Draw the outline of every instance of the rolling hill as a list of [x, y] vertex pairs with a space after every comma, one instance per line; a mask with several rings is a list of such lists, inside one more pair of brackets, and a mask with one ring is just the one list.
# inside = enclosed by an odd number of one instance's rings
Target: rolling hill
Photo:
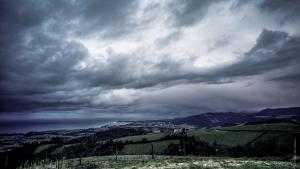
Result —
[[231, 126], [238, 124], [247, 123], [251, 124], [252, 123], [267, 123], [271, 121], [271, 123], [278, 122], [276, 123], [285, 122], [296, 123], [300, 123], [300, 107], [293, 107], [291, 108], [266, 109], [253, 113], [245, 113], [241, 112], [237, 113], [233, 112], [212, 112], [196, 115], [180, 118], [176, 118], [169, 121], [175, 124], [184, 124], [193, 125], [200, 128], [205, 127], [229, 126]]

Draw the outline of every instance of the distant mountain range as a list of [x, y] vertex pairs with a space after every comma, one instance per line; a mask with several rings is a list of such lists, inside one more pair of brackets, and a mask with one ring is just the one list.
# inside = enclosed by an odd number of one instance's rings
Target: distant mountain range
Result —
[[249, 124], [268, 123], [283, 122], [300, 123], [300, 107], [294, 107], [290, 108], [283, 108], [269, 109], [265, 109], [255, 113], [245, 113], [241, 112], [237, 113], [233, 112], [212, 112], [196, 115], [181, 118], [177, 118], [166, 121], [176, 124], [184, 124], [193, 125], [199, 127], [209, 127], [226, 126], [230, 126], [244, 123]]

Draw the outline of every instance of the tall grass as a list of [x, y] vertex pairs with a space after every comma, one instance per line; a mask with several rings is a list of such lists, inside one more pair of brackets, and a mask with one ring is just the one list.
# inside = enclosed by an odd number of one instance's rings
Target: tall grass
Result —
[[135, 168], [150, 169], [157, 168], [164, 169], [162, 168], [187, 169], [197, 169], [201, 168], [210, 169], [214, 168], [219, 169], [223, 168], [224, 169], [228, 168], [231, 169], [276, 169], [291, 169], [296, 165], [290, 161], [281, 161], [277, 159], [260, 159], [238, 158], [207, 157], [185, 156], [156, 156], [155, 159], [151, 159], [151, 156], [145, 155], [137, 155], [131, 156], [127, 155], [125, 156], [120, 156], [116, 162], [113, 156], [104, 156], [88, 157], [80, 159], [79, 158], [75, 159], [54, 161], [45, 160], [30, 164], [25, 164], [18, 168], [21, 169], [99, 169], [104, 169], [113, 168], [120, 169], [124, 168], [131, 169]]
[[64, 160], [65, 159], [54, 161], [53, 161], [46, 159], [47, 160], [42, 160], [32, 163], [30, 163], [26, 162], [26, 163], [21, 165], [21, 166], [17, 168], [19, 169], [70, 169], [66, 166], [68, 166], [68, 161]]

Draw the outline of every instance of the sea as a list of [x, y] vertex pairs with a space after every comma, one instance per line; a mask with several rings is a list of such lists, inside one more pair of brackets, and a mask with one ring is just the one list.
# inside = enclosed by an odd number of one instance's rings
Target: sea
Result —
[[21, 133], [36, 132], [54, 130], [65, 130], [80, 129], [95, 128], [99, 128], [106, 125], [122, 125], [126, 123], [127, 122], [119, 122], [115, 120], [117, 119], [78, 119], [48, 120], [49, 119], [44, 120], [38, 119], [39, 120], [13, 121], [0, 121], [0, 132], [1, 134], [8, 133]]

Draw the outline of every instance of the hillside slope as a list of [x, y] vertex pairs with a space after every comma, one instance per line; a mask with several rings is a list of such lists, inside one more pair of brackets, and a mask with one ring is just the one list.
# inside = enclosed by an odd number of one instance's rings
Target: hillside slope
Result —
[[254, 122], [259, 123], [259, 122], [263, 123], [267, 123], [268, 121], [279, 122], [285, 122], [300, 123], [300, 107], [294, 107], [290, 108], [269, 109], [265, 109], [255, 113], [247, 113], [239, 112], [241, 113], [227, 112], [223, 112], [207, 113], [180, 118], [176, 118], [169, 121], [175, 124], [184, 124], [193, 125], [201, 128], [204, 127], [230, 126], [243, 123], [250, 123]]

